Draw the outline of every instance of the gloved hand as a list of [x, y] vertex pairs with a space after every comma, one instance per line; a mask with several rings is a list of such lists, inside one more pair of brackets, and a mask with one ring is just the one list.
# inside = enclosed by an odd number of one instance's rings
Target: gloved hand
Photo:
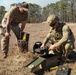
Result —
[[43, 43], [40, 47], [40, 48], [44, 48], [45, 47]]

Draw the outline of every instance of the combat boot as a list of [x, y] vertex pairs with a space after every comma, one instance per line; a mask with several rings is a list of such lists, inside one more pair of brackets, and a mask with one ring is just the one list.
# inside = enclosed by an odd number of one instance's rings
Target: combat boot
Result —
[[8, 56], [7, 53], [2, 53], [2, 59], [8, 58], [6, 57]]

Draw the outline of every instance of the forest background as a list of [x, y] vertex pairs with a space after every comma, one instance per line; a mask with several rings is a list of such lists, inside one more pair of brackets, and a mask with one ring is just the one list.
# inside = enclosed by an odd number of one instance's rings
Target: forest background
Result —
[[[59, 15], [60, 21], [68, 22], [72, 22], [72, 23], [76, 22], [76, 0], [61, 0], [59, 1], [55, 2], [57, 3], [52, 3], [48, 4], [44, 7], [42, 7], [39, 5], [34, 3], [33, 5], [33, 3], [29, 3], [29, 12], [28, 23], [38, 23], [46, 20], [49, 15], [52, 14], [56, 14], [58, 17]], [[3, 6], [0, 6], [0, 24], [6, 11], [5, 9], [7, 8]], [[12, 6], [16, 6], [20, 4], [21, 3], [14, 3], [9, 6], [11, 7]]]

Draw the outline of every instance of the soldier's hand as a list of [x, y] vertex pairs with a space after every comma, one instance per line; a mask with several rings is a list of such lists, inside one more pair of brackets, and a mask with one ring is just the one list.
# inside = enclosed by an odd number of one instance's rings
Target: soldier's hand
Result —
[[49, 48], [49, 50], [53, 50], [57, 48], [56, 47], [55, 45], [51, 45]]
[[44, 48], [44, 44], [43, 43], [40, 47], [40, 48]]
[[10, 33], [6, 32], [5, 35], [6, 38], [9, 38], [11, 36]]

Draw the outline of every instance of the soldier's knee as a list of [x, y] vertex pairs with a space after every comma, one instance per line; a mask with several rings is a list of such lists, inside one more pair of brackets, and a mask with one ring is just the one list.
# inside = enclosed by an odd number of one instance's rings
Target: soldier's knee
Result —
[[65, 49], [66, 53], [71, 53], [69, 52], [73, 51], [73, 46], [69, 43], [68, 42], [65, 46]]
[[71, 48], [71, 44], [69, 43], [68, 42], [65, 46], [65, 50], [67, 50]]

